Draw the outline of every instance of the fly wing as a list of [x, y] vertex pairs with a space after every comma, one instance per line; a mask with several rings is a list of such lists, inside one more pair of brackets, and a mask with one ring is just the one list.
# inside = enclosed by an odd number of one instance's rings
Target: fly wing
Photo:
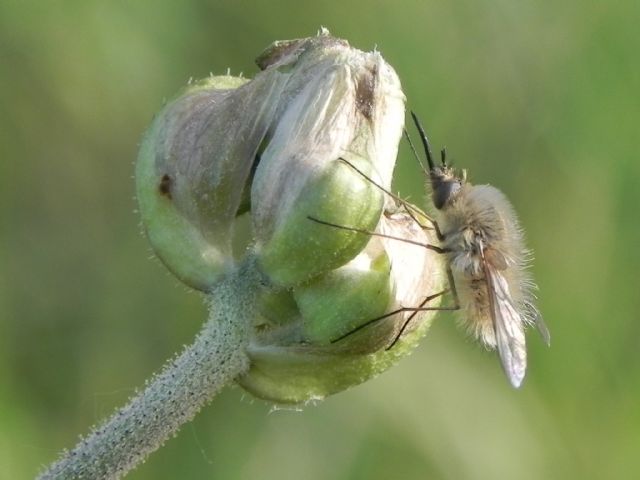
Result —
[[524, 327], [522, 315], [515, 306], [511, 296], [507, 280], [501, 272], [491, 267], [482, 254], [483, 266], [488, 290], [488, 294], [497, 347], [503, 368], [511, 384], [516, 388], [520, 387], [525, 375], [526, 367], [526, 348]]
[[548, 346], [550, 346], [550, 333], [539, 311], [531, 304], [526, 304], [527, 308], [528, 308], [531, 315], [532, 320], [536, 327], [544, 342]]

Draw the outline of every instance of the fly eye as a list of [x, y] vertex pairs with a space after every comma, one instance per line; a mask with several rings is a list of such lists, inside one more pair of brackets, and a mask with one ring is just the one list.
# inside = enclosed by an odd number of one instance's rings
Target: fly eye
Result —
[[455, 197], [461, 188], [461, 183], [458, 181], [448, 181], [444, 182], [432, 183], [433, 189], [432, 196], [434, 205], [437, 209], [441, 209]]

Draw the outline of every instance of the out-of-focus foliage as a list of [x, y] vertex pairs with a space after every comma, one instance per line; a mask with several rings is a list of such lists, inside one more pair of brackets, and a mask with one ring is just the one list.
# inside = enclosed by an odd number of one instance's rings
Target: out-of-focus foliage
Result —
[[[163, 102], [193, 77], [226, 72], [254, 75], [253, 58], [273, 40], [309, 36], [323, 25], [361, 49], [379, 48], [401, 75], [410, 107], [421, 114], [436, 146], [447, 144], [450, 156], [478, 183], [492, 183], [506, 192], [518, 210], [537, 258], [533, 271], [540, 286], [539, 305], [552, 332], [552, 348], [547, 350], [533, 332], [529, 337], [530, 371], [521, 391], [511, 390], [495, 357], [466, 340], [449, 315], [441, 315], [417, 353], [380, 378], [297, 413], [271, 410], [236, 389], [224, 393], [175, 439], [131, 475], [131, 479], [214, 478], [382, 479], [386, 478], [495, 479], [639, 478], [640, 436], [640, 253], [640, 168], [636, 134], [640, 123], [639, 4], [636, 0], [607, 2], [590, 1], [328, 2], [96, 2], [21, 2], [9, 0], [0, 3], [0, 454], [0, 479], [30, 478], [61, 449], [127, 399], [137, 386], [195, 334], [206, 315], [200, 298], [179, 285], [151, 255], [138, 225], [131, 175], [139, 137]], [[398, 162], [396, 188], [421, 204], [422, 188], [418, 167], [403, 144]]]

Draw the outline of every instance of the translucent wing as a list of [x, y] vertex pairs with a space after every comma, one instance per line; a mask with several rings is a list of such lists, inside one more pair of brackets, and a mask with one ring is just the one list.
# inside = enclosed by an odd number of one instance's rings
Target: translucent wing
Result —
[[495, 334], [497, 347], [503, 368], [511, 384], [516, 388], [520, 387], [525, 375], [526, 367], [526, 348], [524, 326], [522, 315], [515, 306], [510, 293], [508, 282], [501, 272], [491, 267], [482, 254], [483, 266], [488, 289], [490, 308]]
[[533, 318], [535, 325], [543, 340], [546, 345], [550, 347], [550, 334], [548, 328], [542, 318], [542, 317], [535, 307], [530, 307], [535, 314]]

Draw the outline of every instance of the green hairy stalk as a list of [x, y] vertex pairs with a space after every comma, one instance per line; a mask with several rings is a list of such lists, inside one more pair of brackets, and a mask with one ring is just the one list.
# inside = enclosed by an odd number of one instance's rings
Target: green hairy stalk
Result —
[[210, 316], [193, 343], [175, 358], [169, 361], [162, 371], [149, 380], [148, 386], [108, 420], [80, 441], [75, 448], [64, 453], [60, 459], [46, 470], [39, 478], [43, 480], [56, 479], [106, 479], [119, 478], [129, 471], [170, 438], [222, 389], [248, 370], [249, 359], [245, 352], [249, 337], [249, 320], [255, 308], [254, 284], [257, 280], [255, 270], [248, 265], [230, 274], [211, 291], [209, 301], [211, 305]]

